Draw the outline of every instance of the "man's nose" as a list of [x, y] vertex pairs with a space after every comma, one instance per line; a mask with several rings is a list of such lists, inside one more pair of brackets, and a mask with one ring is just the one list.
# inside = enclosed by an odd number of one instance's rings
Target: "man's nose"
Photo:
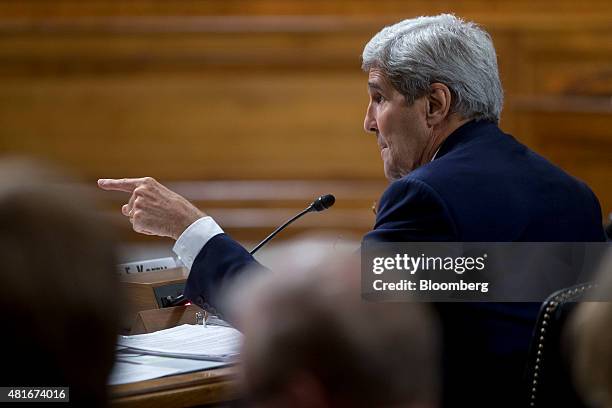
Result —
[[372, 113], [371, 105], [368, 105], [364, 121], [364, 130], [367, 132], [377, 132], [377, 128], [376, 121], [373, 114]]

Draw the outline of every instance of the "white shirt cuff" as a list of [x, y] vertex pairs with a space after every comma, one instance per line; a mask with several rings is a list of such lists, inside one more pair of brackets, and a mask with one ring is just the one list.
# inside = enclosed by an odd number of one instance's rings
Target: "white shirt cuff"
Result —
[[190, 270], [196, 257], [209, 240], [215, 236], [224, 232], [218, 224], [208, 215], [197, 220], [186, 229], [177, 240], [173, 248], [173, 251], [184, 265]]

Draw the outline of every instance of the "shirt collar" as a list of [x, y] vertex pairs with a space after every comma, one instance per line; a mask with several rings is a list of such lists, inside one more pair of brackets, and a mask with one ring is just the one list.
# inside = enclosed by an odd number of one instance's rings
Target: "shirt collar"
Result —
[[440, 147], [439, 147], [434, 154], [431, 160], [431, 161], [435, 160], [435, 159], [437, 155], [440, 150]]

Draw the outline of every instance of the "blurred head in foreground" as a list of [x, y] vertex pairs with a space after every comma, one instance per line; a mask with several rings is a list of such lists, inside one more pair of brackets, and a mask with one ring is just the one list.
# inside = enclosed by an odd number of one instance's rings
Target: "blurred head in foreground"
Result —
[[104, 405], [106, 400], [106, 382], [113, 363], [117, 324], [117, 285], [114, 273], [114, 245], [107, 227], [93, 215], [94, 207], [91, 201], [75, 188], [69, 186], [58, 172], [28, 162], [0, 160], [0, 259], [3, 267], [0, 276], [0, 309], [2, 313], [3, 347], [1, 383], [5, 386], [70, 386], [70, 401], [83, 403], [89, 406]]
[[[607, 301], [583, 302], [572, 318], [571, 335], [575, 349], [573, 365], [575, 377], [578, 388], [586, 402], [593, 407], [612, 407], [612, 302]], [[610, 299], [612, 292], [612, 252], [609, 251], [600, 271], [598, 293], [597, 299]]]
[[362, 301], [360, 293], [360, 271], [358, 254], [351, 256], [328, 252], [328, 257], [315, 252], [311, 244], [308, 251], [288, 251], [288, 263], [272, 272], [260, 273], [257, 277], [239, 286], [232, 295], [235, 320], [245, 337], [242, 358], [247, 399], [258, 407], [432, 407], [437, 405], [438, 379], [438, 340], [437, 323], [425, 304], [413, 303], [378, 304]]

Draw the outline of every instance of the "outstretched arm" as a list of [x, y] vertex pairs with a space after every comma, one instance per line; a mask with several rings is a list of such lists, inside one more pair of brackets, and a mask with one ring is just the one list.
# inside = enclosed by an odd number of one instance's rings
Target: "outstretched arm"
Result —
[[185, 289], [185, 296], [203, 308], [215, 312], [220, 302], [220, 297], [227, 287], [246, 270], [254, 267], [263, 269], [243, 247], [227, 235], [223, 231], [206, 213], [200, 210], [187, 200], [150, 177], [143, 178], [109, 179], [99, 179], [98, 184], [102, 189], [126, 192], [130, 194], [129, 202], [122, 207], [122, 213], [130, 219], [134, 231], [145, 234], [171, 237], [177, 241], [173, 250], [191, 271]]

